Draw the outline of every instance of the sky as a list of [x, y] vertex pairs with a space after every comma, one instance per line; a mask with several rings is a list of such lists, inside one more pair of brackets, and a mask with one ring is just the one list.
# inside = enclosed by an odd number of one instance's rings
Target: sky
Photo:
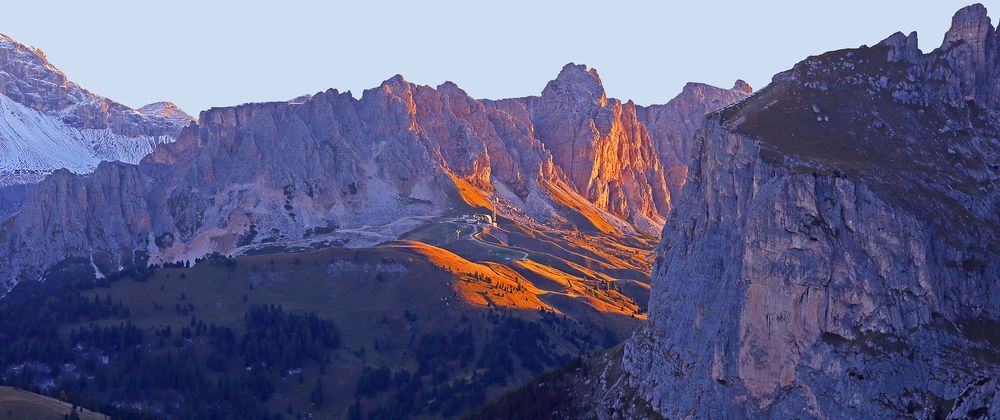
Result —
[[[332, 88], [351, 92], [356, 96], [398, 73], [411, 82], [433, 86], [452, 80], [474, 97], [493, 99], [537, 95], [567, 62], [583, 63], [597, 69], [610, 96], [645, 104], [664, 103], [676, 95], [687, 81], [698, 81], [729, 88], [740, 77], [758, 89], [805, 57], [830, 50], [874, 44], [897, 31], [918, 31], [924, 52], [938, 47], [955, 11], [971, 3], [948, 0], [905, 0], [615, 1], [563, 0], [449, 1], [227, 1], [223, 0], [97, 1], [8, 0], [0, 14], [0, 33], [44, 50], [51, 62], [84, 88], [133, 107], [163, 100], [175, 102], [192, 115], [210, 107], [287, 99]], [[981, 2], [996, 15], [1000, 15], [1000, 0]]]

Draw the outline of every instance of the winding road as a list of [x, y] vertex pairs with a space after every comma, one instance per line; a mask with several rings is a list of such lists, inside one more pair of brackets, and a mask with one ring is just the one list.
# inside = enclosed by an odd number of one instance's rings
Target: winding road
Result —
[[483, 230], [481, 225], [466, 222], [461, 216], [447, 221], [458, 226], [453, 237], [456, 240], [461, 239], [463, 232], [466, 228], [471, 228], [472, 232], [467, 235], [469, 239], [478, 243], [485, 247], [500, 251], [506, 253], [519, 253], [523, 256], [513, 259], [519, 261], [524, 261], [528, 259], [529, 254], [523, 251], [503, 247], [482, 240], [479, 236]]

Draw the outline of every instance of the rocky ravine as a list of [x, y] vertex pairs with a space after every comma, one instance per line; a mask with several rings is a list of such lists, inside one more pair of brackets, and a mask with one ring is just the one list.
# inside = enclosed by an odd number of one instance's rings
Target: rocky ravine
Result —
[[[679, 104], [642, 107], [606, 98], [596, 71], [571, 64], [537, 97], [477, 101], [450, 82], [434, 88], [412, 84], [397, 76], [358, 97], [332, 90], [286, 102], [253, 104], [203, 111], [198, 122], [184, 129], [175, 143], [161, 145], [138, 165], [103, 163], [87, 177], [59, 170], [39, 184], [22, 211], [7, 219], [0, 230], [0, 264], [5, 290], [22, 279], [37, 279], [58, 262], [90, 263], [103, 274], [136, 264], [194, 258], [213, 252], [228, 253], [241, 246], [293, 240], [364, 226], [377, 226], [411, 216], [434, 216], [456, 211], [464, 206], [491, 207], [497, 201], [509, 217], [522, 217], [536, 222], [622, 233], [657, 232], [669, 208], [668, 173], [676, 168], [663, 166], [658, 156], [669, 140], [654, 141], [649, 131], [683, 133], [692, 131], [690, 115], [727, 104], [746, 96], [746, 92], [704, 87], [697, 96], [685, 91], [675, 101], [695, 106], [694, 112]], [[649, 128], [638, 118], [641, 112], [656, 128]]]
[[1000, 40], [981, 4], [959, 10], [942, 46], [926, 55], [916, 48], [916, 35], [896, 34], [874, 47], [832, 52], [808, 59], [774, 78], [773, 83], [747, 100], [710, 116], [702, 129], [687, 184], [665, 230], [653, 274], [649, 323], [626, 344], [624, 361], [630, 385], [666, 417], [803, 417], [864, 418], [998, 415], [996, 376], [1000, 371], [1000, 284], [1000, 229], [1000, 108], [996, 99], [1000, 68]]

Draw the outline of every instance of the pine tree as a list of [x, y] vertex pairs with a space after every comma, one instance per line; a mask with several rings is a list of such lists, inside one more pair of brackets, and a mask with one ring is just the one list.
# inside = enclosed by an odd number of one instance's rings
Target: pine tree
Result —
[[315, 385], [310, 397], [310, 401], [314, 404], [315, 407], [321, 407], [323, 402], [323, 387], [321, 379], [317, 379], [316, 385]]
[[350, 407], [347, 413], [346, 419], [350, 420], [362, 420], [360, 400], [356, 399], [354, 403]]

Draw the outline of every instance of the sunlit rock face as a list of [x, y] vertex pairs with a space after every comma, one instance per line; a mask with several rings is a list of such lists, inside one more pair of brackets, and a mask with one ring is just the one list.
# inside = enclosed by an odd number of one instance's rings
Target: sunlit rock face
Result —
[[[701, 96], [682, 93], [683, 103], [643, 108], [605, 97], [596, 71], [570, 64], [539, 96], [495, 101], [473, 99], [450, 81], [435, 88], [413, 84], [398, 75], [357, 97], [333, 89], [285, 102], [251, 104], [202, 112], [197, 123], [184, 128], [175, 142], [159, 146], [136, 166], [103, 163], [86, 178], [61, 170], [41, 183], [0, 231], [0, 263], [7, 288], [23, 279], [37, 279], [61, 260], [91, 261], [100, 273], [108, 273], [133, 265], [195, 258], [212, 252], [229, 253], [243, 246], [299, 240], [325, 232], [387, 224], [406, 217], [451, 214], [463, 208], [501, 206], [508, 215], [539, 223], [571, 226], [572, 214], [582, 214], [593, 226], [579, 226], [622, 236], [642, 231], [657, 235], [671, 203], [658, 147], [688, 147], [697, 115], [743, 97], [743, 92], [705, 105]], [[177, 109], [168, 104], [153, 104], [139, 110], [165, 120], [180, 121]], [[656, 129], [670, 138], [660, 142], [651, 137], [643, 119], [656, 112]]]
[[711, 115], [700, 132], [684, 190], [665, 230], [652, 277], [649, 323], [627, 343], [624, 360], [632, 385], [666, 417], [827, 417], [842, 418], [929, 417], [997, 412], [995, 383], [985, 379], [1000, 373], [1000, 341], [997, 336], [1000, 314], [1000, 125], [991, 91], [996, 82], [997, 37], [981, 5], [959, 11], [942, 47], [925, 55], [916, 49], [916, 35], [896, 34], [876, 46], [833, 52], [810, 58], [774, 78], [773, 83], [747, 100]]
[[558, 77], [547, 85], [539, 99], [528, 101], [539, 139], [553, 155], [554, 162], [561, 167], [577, 190], [600, 208], [628, 219], [646, 218], [657, 226], [661, 226], [668, 211], [670, 200], [665, 181], [665, 174], [645, 126], [638, 121], [635, 104], [607, 98], [596, 70], [572, 64], [563, 68]]
[[539, 139], [552, 154], [554, 162], [564, 171], [572, 184], [590, 201], [602, 209], [644, 227], [646, 231], [657, 234], [670, 211], [672, 199], [682, 189], [695, 133], [706, 113], [719, 109], [743, 99], [752, 91], [745, 81], [729, 90], [696, 83], [687, 84], [679, 95], [666, 104], [645, 107], [607, 97], [597, 70], [570, 63], [564, 67], [556, 79], [547, 84], [539, 98], [525, 98]]

